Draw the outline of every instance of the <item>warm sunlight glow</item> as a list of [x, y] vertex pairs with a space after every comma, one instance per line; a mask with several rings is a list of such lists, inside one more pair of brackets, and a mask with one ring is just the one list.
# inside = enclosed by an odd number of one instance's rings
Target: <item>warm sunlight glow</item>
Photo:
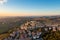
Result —
[[0, 0], [0, 4], [2, 5], [8, 1], [6, 0]]

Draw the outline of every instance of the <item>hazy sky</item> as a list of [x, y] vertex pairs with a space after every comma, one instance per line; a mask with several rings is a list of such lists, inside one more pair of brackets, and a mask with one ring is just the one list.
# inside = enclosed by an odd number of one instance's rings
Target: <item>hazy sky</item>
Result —
[[60, 0], [0, 0], [0, 16], [40, 16], [53, 15], [60, 15]]

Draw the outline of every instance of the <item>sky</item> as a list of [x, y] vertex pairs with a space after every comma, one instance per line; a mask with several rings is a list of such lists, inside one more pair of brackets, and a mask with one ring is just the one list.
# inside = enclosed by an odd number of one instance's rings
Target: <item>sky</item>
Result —
[[47, 16], [56, 15], [60, 15], [60, 0], [0, 0], [0, 16]]

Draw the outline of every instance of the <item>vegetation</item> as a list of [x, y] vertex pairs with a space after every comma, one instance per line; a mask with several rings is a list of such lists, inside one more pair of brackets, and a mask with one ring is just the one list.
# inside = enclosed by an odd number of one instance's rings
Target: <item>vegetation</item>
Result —
[[0, 40], [1, 40], [9, 36], [9, 33], [4, 33], [6, 34], [1, 34], [0, 36]]
[[45, 33], [43, 37], [44, 39], [45, 40], [60, 40], [60, 31], [52, 32], [52, 31], [46, 34]]

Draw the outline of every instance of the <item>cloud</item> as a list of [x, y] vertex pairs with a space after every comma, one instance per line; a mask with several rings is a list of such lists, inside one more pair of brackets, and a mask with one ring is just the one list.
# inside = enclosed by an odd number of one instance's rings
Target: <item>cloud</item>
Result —
[[8, 1], [6, 0], [0, 0], [0, 5], [2, 5]]

